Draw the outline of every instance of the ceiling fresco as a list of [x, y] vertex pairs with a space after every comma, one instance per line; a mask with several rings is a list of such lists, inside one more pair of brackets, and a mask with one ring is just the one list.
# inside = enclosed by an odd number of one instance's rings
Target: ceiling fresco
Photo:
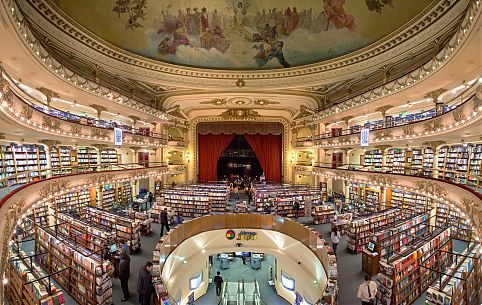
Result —
[[117, 47], [141, 56], [160, 61], [179, 65], [215, 69], [234, 70], [279, 69], [315, 63], [341, 56], [365, 47], [385, 37], [405, 24], [429, 6], [432, 0], [322, 0], [315, 1], [301, 0], [245, 0], [241, 1], [223, 0], [188, 0], [166, 1], [140, 0], [54, 0], [55, 4], [66, 14], [90, 32]]

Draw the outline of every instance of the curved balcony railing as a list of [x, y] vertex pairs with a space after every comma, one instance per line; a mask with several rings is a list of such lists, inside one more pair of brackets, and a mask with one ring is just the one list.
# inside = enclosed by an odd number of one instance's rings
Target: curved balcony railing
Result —
[[[481, 97], [482, 84], [476, 81], [474, 83], [448, 102], [448, 106], [444, 107], [443, 111], [437, 112], [435, 108], [419, 114], [420, 118], [412, 121], [398, 120], [394, 118], [393, 122], [388, 124], [374, 125], [370, 125], [369, 129], [375, 133], [390, 134], [392, 130], [396, 129], [402, 131], [400, 135], [404, 135], [411, 136], [412, 131], [423, 136], [425, 131], [431, 132], [430, 127], [435, 131], [439, 130], [444, 131], [440, 121], [447, 121], [446, 124], [447, 127], [458, 122], [460, 126], [462, 119], [467, 118], [463, 123], [467, 122], [471, 119], [479, 118], [481, 109], [479, 109]], [[315, 146], [332, 146], [334, 141], [344, 146], [344, 142], [350, 142], [345, 144], [356, 144], [361, 131], [365, 127], [359, 126], [355, 130], [353, 125], [350, 129], [345, 129], [333, 135], [329, 130], [325, 133], [314, 136]], [[452, 116], [454, 122], [450, 122], [444, 118]], [[350, 141], [344, 138], [351, 138]], [[332, 140], [331, 144], [329, 140]]]
[[[378, 144], [411, 139], [432, 137], [465, 128], [479, 121], [482, 117], [482, 100], [481, 96], [482, 84], [477, 87], [478, 92], [473, 92], [466, 100], [466, 101], [455, 108], [439, 116], [427, 120], [394, 127], [385, 128], [370, 132], [368, 142]], [[315, 147], [320, 148], [339, 147], [360, 144], [360, 133], [325, 139], [315, 141]]]
[[[0, 198], [8, 194], [19, 187], [34, 182], [45, 179], [62, 176], [62, 177], [79, 174], [105, 172], [109, 172], [130, 169], [144, 169], [147, 167], [134, 163], [127, 163], [123, 164], [109, 164], [87, 165], [68, 166], [60, 167], [53, 167], [31, 170], [19, 172], [15, 174], [9, 175], [1, 179], [0, 180]], [[167, 174], [168, 170], [167, 163], [163, 162], [150, 162], [148, 167], [157, 167], [164, 168]]]
[[[78, 138], [104, 142], [114, 143], [114, 125], [102, 126], [97, 126], [81, 123], [76, 120], [69, 119], [61, 114], [58, 117], [39, 109], [41, 102], [26, 93], [1, 69], [1, 84], [3, 85], [0, 92], [1, 96], [0, 112], [15, 122], [20, 124], [25, 127], [46, 133], [65, 137]], [[167, 147], [167, 136], [156, 133], [147, 133], [142, 130], [132, 128], [128, 131], [124, 127], [123, 140], [124, 143], [129, 144], [156, 147]]]
[[[310, 249], [323, 265], [325, 275], [328, 280], [327, 270], [330, 270], [328, 259], [327, 250], [319, 236], [318, 232], [304, 225], [284, 217], [261, 214], [219, 214], [217, 215], [208, 215], [197, 218], [183, 224], [172, 231], [161, 241], [162, 246], [155, 248], [159, 251], [161, 276], [163, 273], [163, 269], [170, 256], [176, 249], [180, 245], [185, 241], [201, 233], [214, 230], [227, 229], [255, 229], [275, 231], [286, 235], [300, 242], [309, 249]], [[163, 282], [167, 283], [170, 281], [166, 280]], [[168, 289], [173, 285], [169, 284]]]
[[314, 168], [316, 173], [316, 168], [331, 168], [373, 172], [392, 174], [398, 174], [412, 176], [422, 177], [450, 182], [458, 185], [465, 186], [479, 193], [482, 193], [482, 176], [471, 174], [464, 172], [434, 167], [408, 166], [385, 166], [371, 165], [349, 164], [338, 164], [334, 167], [332, 163], [315, 163]]
[[332, 169], [331, 164], [327, 167], [321, 163], [314, 167], [314, 174], [324, 178], [331, 178], [360, 183], [364, 183], [394, 189], [399, 189], [430, 197], [449, 205], [467, 219], [475, 233], [475, 238], [478, 242], [482, 236], [482, 195], [480, 188], [476, 188], [446, 180], [432, 177], [409, 175], [402, 173], [391, 173], [385, 172], [390, 169], [385, 167], [385, 171], [373, 171], [368, 168], [364, 168], [359, 165], [345, 165]]

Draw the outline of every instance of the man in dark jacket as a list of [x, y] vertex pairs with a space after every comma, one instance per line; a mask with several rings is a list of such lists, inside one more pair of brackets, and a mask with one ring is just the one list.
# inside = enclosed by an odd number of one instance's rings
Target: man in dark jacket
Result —
[[150, 191], [148, 197], [149, 207], [146, 207], [146, 210], [150, 209], [150, 207], [151, 209], [154, 201], [154, 194], [151, 192]]
[[138, 279], [137, 291], [139, 295], [139, 301], [140, 305], [151, 305], [151, 296], [154, 291], [154, 287], [153, 285], [151, 272], [153, 268], [153, 264], [149, 261], [140, 269]]
[[220, 276], [220, 272], [218, 271], [216, 276], [214, 277], [213, 282], [215, 283], [216, 289], [216, 295], [219, 296], [220, 296], [221, 290], [221, 288], [223, 281], [222, 277]]
[[121, 286], [123, 293], [123, 297], [120, 301], [125, 302], [129, 297], [128, 280], [130, 276], [130, 258], [126, 251], [122, 249], [120, 257], [121, 259], [119, 265], [119, 281], [120, 279]]
[[164, 227], [166, 227], [168, 233], [170, 230], [168, 222], [168, 217], [167, 208], [163, 208], [165, 209], [160, 213], [160, 221], [161, 229], [160, 236], [162, 237], [163, 235]]

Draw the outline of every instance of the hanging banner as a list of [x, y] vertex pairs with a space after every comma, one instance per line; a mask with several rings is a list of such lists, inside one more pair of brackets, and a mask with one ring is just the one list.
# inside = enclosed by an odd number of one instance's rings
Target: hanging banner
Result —
[[123, 130], [119, 128], [114, 128], [114, 144], [117, 145], [122, 146]]
[[361, 134], [360, 141], [361, 147], [365, 147], [369, 146], [369, 134], [370, 130], [367, 128], [365, 128], [361, 130]]

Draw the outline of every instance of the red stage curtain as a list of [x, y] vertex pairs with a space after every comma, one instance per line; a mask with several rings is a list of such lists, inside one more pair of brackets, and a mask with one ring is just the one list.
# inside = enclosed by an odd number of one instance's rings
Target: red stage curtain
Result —
[[282, 140], [281, 135], [277, 135], [269, 134], [265, 135], [257, 134], [253, 135], [247, 134], [242, 135], [250, 145], [257, 157], [263, 170], [265, 175], [266, 181], [271, 181], [280, 182], [281, 180], [282, 149]]
[[217, 181], [217, 164], [220, 157], [222, 153], [228, 146], [235, 136], [233, 133], [228, 135], [224, 134], [209, 134], [203, 135], [199, 134], [198, 137], [199, 159], [199, 181], [207, 182], [210, 181]]

